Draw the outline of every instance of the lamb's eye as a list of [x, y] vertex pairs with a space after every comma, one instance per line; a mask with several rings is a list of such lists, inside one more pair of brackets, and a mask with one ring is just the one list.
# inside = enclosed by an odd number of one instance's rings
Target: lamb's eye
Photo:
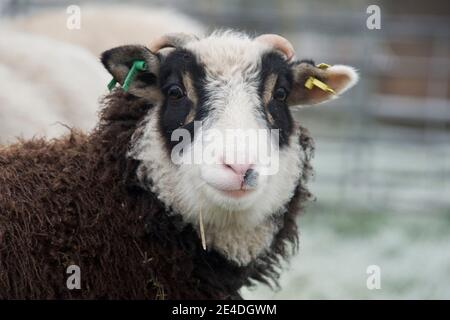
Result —
[[273, 95], [273, 98], [276, 100], [283, 102], [286, 100], [287, 96], [287, 92], [285, 88], [284, 88], [281, 87], [276, 89]]
[[185, 96], [185, 94], [183, 90], [180, 86], [176, 85], [172, 85], [168, 88], [167, 93], [168, 97], [169, 97], [172, 99], [177, 100]]

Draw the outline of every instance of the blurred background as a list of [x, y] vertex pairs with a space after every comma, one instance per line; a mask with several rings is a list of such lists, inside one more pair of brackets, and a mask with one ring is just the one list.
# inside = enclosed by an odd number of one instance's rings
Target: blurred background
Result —
[[[267, 299], [384, 299], [450, 299], [450, 5], [448, 1], [297, 0], [228, 1], [202, 0], [127, 1], [126, 9], [117, 9], [118, 1], [0, 0], [0, 142], [8, 143], [17, 135], [28, 137], [35, 131], [55, 137], [66, 129], [53, 122], [73, 124], [87, 130], [94, 124], [98, 96], [104, 93], [108, 77], [97, 65], [98, 52], [117, 44], [138, 42], [145, 43], [157, 32], [180, 31], [207, 32], [218, 27], [234, 28], [252, 33], [281, 33], [294, 44], [298, 57], [331, 64], [347, 64], [359, 69], [361, 82], [341, 98], [322, 106], [293, 111], [299, 122], [310, 130], [317, 144], [314, 161], [315, 176], [310, 186], [317, 200], [309, 204], [300, 221], [300, 250], [282, 273], [280, 289], [276, 290], [263, 286], [243, 290], [244, 298]], [[66, 29], [67, 7], [74, 4], [81, 7], [81, 30]], [[381, 10], [381, 29], [369, 30], [365, 22], [371, 14], [366, 11], [369, 5], [378, 5]], [[366, 286], [367, 267], [377, 265], [381, 272], [381, 288], [370, 290]], [[56, 107], [60, 101], [75, 103], [71, 110], [61, 110]], [[36, 72], [31, 74], [20, 69], [25, 65]], [[76, 82], [61, 84], [61, 69], [64, 82], [69, 78]], [[93, 9], [93, 4], [102, 5], [101, 10]], [[80, 91], [81, 82], [88, 88]], [[82, 104], [87, 110], [76, 108]]]

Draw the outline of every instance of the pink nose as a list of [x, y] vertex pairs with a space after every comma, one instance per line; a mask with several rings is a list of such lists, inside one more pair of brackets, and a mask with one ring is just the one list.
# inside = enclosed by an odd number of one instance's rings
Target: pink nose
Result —
[[241, 176], [245, 176], [246, 172], [250, 169], [251, 169], [253, 165], [251, 164], [230, 164], [224, 163], [224, 166], [229, 169], [230, 169], [236, 174]]

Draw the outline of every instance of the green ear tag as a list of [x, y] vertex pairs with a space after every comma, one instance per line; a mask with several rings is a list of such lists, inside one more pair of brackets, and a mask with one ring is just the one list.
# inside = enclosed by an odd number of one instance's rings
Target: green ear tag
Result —
[[[146, 65], [144, 61], [140, 60], [135, 60], [137, 61], [134, 61], [132, 66], [126, 76], [122, 87], [125, 92], [127, 92], [129, 88], [129, 86], [133, 80], [135, 76], [138, 71], [145, 71], [146, 69]], [[107, 86], [110, 91], [114, 88], [118, 81], [113, 78], [108, 84], [108, 86]]]
[[109, 90], [110, 91], [116, 86], [117, 82], [114, 78], [108, 83], [107, 87]]
[[128, 73], [124, 81], [123, 86], [122, 86], [124, 91], [127, 92], [129, 88], [129, 86], [133, 80], [135, 76], [138, 71], [144, 71], [146, 70], [146, 66], [145, 62], [141, 60], [136, 60], [138, 61], [134, 61], [132, 67]]

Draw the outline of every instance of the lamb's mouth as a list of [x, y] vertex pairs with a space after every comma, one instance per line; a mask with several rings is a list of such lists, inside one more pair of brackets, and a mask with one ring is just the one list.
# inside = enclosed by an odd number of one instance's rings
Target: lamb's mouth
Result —
[[206, 175], [202, 178], [207, 185], [211, 188], [217, 193], [228, 198], [235, 198], [233, 199], [243, 198], [249, 196], [257, 189], [258, 185], [258, 177], [259, 175], [256, 170], [251, 168], [249, 169], [243, 170], [237, 174], [237, 169], [233, 170], [229, 170], [229, 166], [224, 166], [225, 170], [221, 169], [222, 178], [218, 179], [213, 176], [211, 179], [211, 175]]
[[225, 196], [228, 198], [234, 199], [238, 199], [250, 196], [252, 194], [255, 192], [255, 188], [250, 187], [244, 184], [241, 184], [240, 188], [221, 188], [215, 185], [208, 182], [206, 182], [206, 185], [215, 192], [221, 194], [219, 195]]

